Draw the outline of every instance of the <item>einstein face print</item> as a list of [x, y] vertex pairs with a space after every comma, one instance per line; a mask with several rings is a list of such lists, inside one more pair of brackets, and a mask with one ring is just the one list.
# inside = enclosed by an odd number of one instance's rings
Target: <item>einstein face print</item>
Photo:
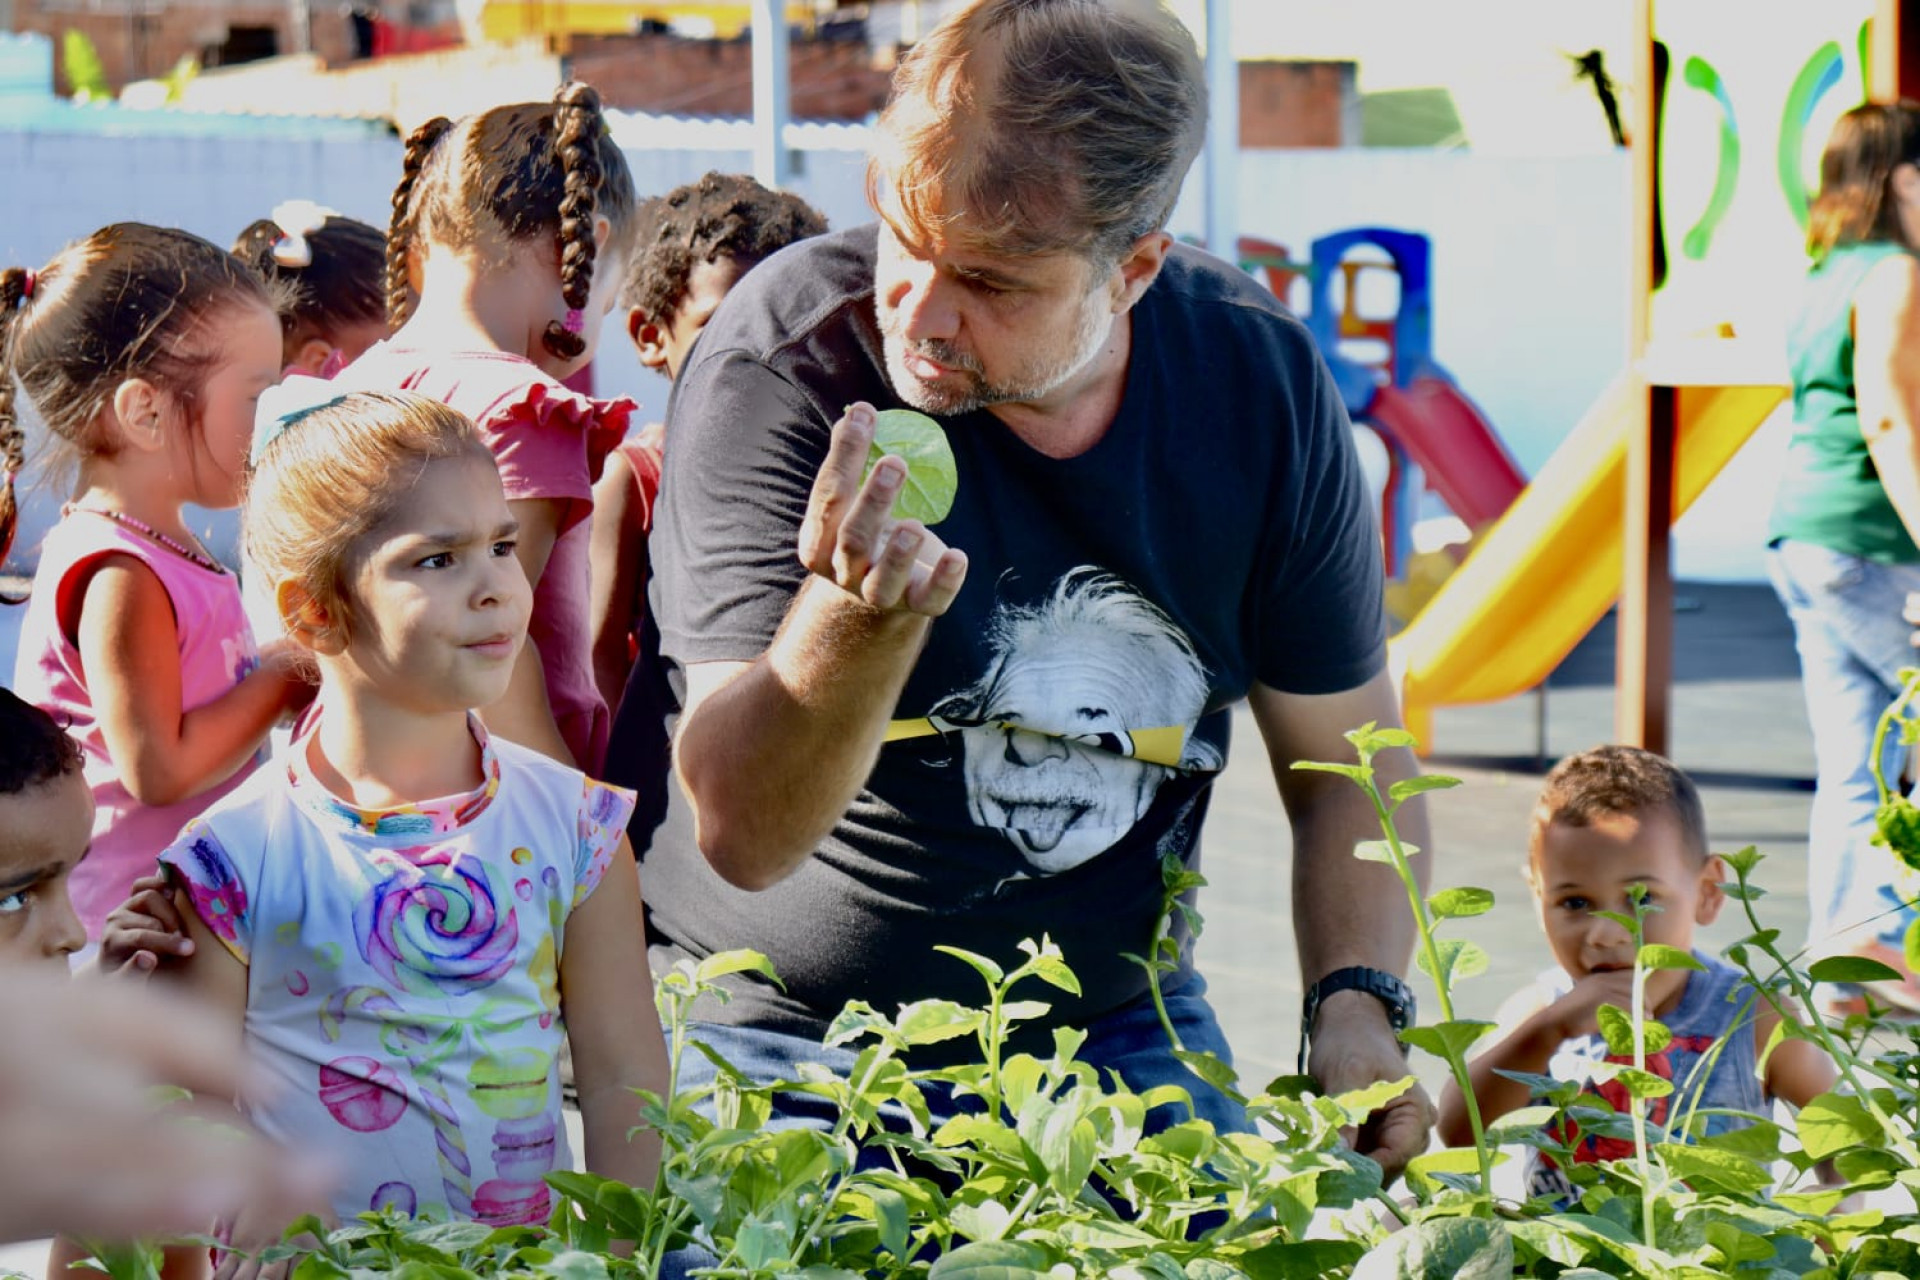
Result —
[[969, 811], [975, 823], [1000, 831], [1039, 875], [1067, 871], [1112, 846], [1145, 815], [1162, 783], [1180, 769], [1218, 769], [1219, 750], [1191, 737], [1209, 695], [1206, 674], [1188, 638], [1166, 614], [1114, 575], [1084, 566], [1064, 576], [1050, 596], [1033, 605], [1001, 604], [989, 623], [989, 664], [978, 683], [942, 701], [924, 724], [960, 739]]

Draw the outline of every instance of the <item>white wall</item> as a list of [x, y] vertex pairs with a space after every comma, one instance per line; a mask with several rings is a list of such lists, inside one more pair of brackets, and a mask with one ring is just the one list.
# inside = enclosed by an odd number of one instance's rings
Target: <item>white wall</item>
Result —
[[[1247, 151], [1238, 183], [1242, 229], [1305, 254], [1314, 237], [1362, 224], [1422, 231], [1433, 241], [1434, 356], [1481, 406], [1527, 472], [1536, 471], [1624, 361], [1627, 295], [1627, 167], [1624, 153], [1532, 158], [1448, 151]], [[384, 224], [401, 144], [388, 138], [293, 141], [264, 137], [127, 137], [0, 133], [0, 177], [9, 196], [0, 210], [0, 263], [42, 263], [66, 241], [108, 221], [131, 218], [183, 226], [224, 244], [248, 222], [290, 196], [314, 198], [361, 219]], [[1778, 468], [1778, 427], [1743, 456], [1681, 526], [1676, 540], [1678, 569], [1685, 576], [1759, 580], [1765, 504]], [[653, 124], [635, 120], [617, 130], [642, 194], [658, 194], [712, 169], [743, 171], [751, 155], [719, 121], [687, 146], [658, 146]], [[841, 227], [867, 219], [857, 130], [822, 131], [828, 142], [801, 152], [794, 187]], [[664, 409], [666, 387], [611, 342], [596, 369], [602, 389], [636, 395], [650, 417]], [[1175, 215], [1175, 232], [1198, 234], [1201, 216], [1191, 188]], [[38, 495], [32, 516], [47, 519], [48, 499]]]

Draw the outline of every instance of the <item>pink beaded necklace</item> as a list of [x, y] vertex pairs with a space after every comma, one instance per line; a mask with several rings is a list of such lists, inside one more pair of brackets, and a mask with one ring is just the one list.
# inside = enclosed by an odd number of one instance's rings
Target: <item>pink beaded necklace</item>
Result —
[[63, 509], [66, 514], [82, 513], [100, 516], [135, 531], [202, 568], [217, 574], [227, 574], [227, 569], [215, 559], [191, 548], [126, 513], [110, 509], [70, 504]]

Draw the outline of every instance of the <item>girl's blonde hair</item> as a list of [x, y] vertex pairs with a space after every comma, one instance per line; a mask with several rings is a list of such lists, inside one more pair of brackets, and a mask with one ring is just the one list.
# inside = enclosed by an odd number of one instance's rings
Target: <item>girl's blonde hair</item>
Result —
[[371, 538], [381, 531], [403, 503], [427, 464], [436, 460], [469, 457], [497, 465], [471, 420], [437, 400], [405, 392], [354, 392], [299, 414], [257, 449], [244, 501], [243, 536], [248, 557], [275, 593], [284, 581], [296, 582], [324, 614], [329, 629], [351, 636], [353, 606], [350, 586]]

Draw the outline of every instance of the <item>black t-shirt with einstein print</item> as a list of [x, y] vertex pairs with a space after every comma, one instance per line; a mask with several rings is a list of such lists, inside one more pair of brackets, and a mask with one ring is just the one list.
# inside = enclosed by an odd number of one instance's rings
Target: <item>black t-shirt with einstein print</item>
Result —
[[772, 958], [786, 990], [749, 978], [713, 1017], [817, 1034], [850, 998], [887, 1010], [932, 995], [977, 1002], [978, 976], [932, 947], [945, 943], [1016, 965], [1021, 939], [1051, 936], [1083, 982], [1082, 1000], [1049, 991], [1059, 1022], [1082, 1022], [1144, 993], [1144, 973], [1123, 954], [1148, 952], [1162, 898], [1162, 855], [1194, 860], [1210, 784], [1227, 755], [1229, 711], [1255, 681], [1305, 695], [1348, 690], [1378, 673], [1385, 652], [1376, 525], [1337, 393], [1303, 326], [1247, 277], [1179, 245], [1135, 310], [1124, 404], [1105, 436], [1078, 458], [1040, 455], [985, 411], [942, 420], [958, 460], [958, 501], [937, 533], [969, 556], [968, 579], [952, 609], [933, 625], [872, 776], [830, 838], [791, 877], [760, 893], [733, 889], [709, 868], [693, 843], [690, 809], [676, 781], [661, 782], [658, 745], [686, 664], [755, 658], [767, 648], [800, 582], [795, 535], [835, 419], [851, 401], [899, 405], [886, 379], [873, 299], [874, 227], [802, 242], [752, 271], [712, 319], [673, 393], [659, 515], [650, 546], [659, 659], [644, 653], [616, 730], [612, 774], [644, 792], [635, 825], [655, 963], [744, 946]]

